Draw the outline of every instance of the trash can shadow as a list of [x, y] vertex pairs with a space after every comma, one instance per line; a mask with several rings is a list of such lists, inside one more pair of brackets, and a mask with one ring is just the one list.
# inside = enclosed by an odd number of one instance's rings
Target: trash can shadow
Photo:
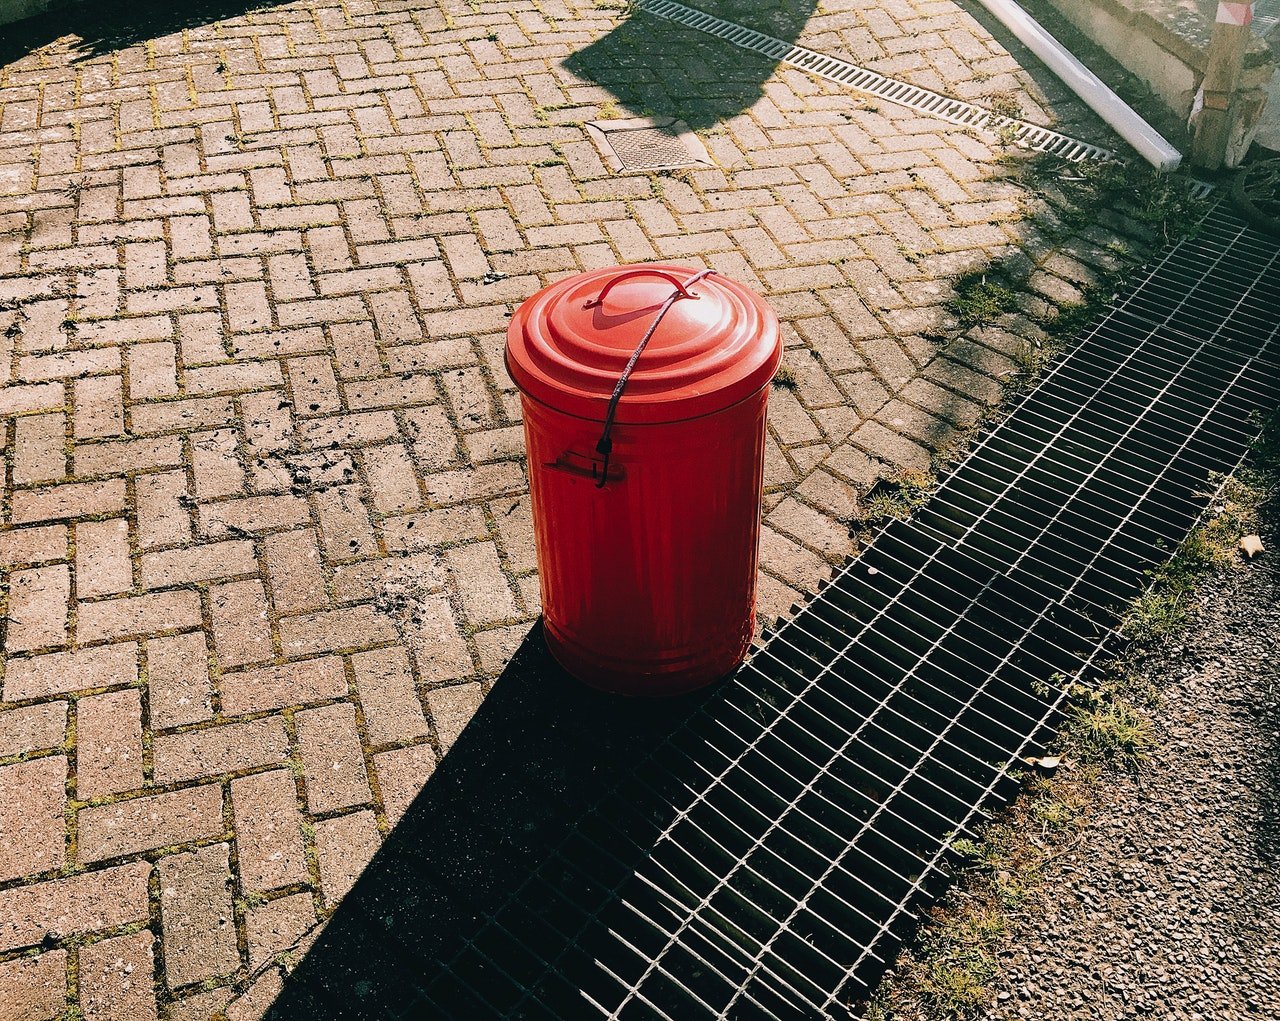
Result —
[[[420, 995], [539, 866], [564, 847], [582, 817], [634, 771], [647, 752], [677, 730], [716, 690], [660, 701], [618, 699], [582, 685], [565, 674], [547, 652], [540, 623], [534, 627], [473, 718], [342, 903], [304, 959], [295, 968], [267, 1016], [271, 1021], [467, 1017], [466, 1008], [442, 1013], [438, 999], [427, 1005]], [[618, 847], [609, 860], [620, 884], [647, 855], [647, 849]], [[538, 950], [552, 961], [560, 948], [548, 945]], [[591, 871], [600, 874], [600, 859], [592, 858]]]

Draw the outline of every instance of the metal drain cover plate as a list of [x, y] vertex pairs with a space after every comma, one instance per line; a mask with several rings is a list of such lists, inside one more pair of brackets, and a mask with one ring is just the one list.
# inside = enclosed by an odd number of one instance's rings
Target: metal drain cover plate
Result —
[[714, 166], [704, 145], [683, 121], [673, 119], [631, 118], [616, 120], [589, 122], [585, 127], [599, 148], [606, 163], [614, 172], [627, 173]]

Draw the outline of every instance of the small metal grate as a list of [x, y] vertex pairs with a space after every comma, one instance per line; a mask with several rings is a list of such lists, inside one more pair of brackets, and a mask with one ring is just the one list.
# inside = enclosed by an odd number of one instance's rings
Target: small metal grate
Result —
[[710, 167], [713, 163], [705, 147], [684, 122], [672, 119], [631, 118], [621, 120], [588, 122], [586, 128], [605, 160], [615, 172], [645, 172], [695, 167]]
[[1047, 153], [1072, 161], [1115, 158], [1114, 152], [1020, 119], [1012, 118], [878, 73], [850, 62], [798, 46], [669, 0], [634, 0], [637, 9], [725, 40], [735, 45], [833, 82], [962, 126], [993, 132], [1008, 130], [1016, 143], [1026, 148]]
[[1253, 31], [1260, 37], [1266, 38], [1276, 26], [1280, 24], [1280, 0], [1259, 0], [1255, 5], [1253, 19]]
[[697, 161], [679, 139], [662, 130], [654, 128], [640, 128], [621, 131], [611, 132], [607, 135], [608, 143], [622, 164], [625, 170], [652, 170], [677, 168], [695, 165]]

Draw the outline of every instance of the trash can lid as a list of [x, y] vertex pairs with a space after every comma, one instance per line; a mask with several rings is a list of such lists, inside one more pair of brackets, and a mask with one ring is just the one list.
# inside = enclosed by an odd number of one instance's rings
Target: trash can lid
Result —
[[[602, 421], [620, 375], [668, 298], [701, 270], [675, 264], [657, 263], [610, 268], [577, 275], [545, 288], [524, 302], [515, 314], [509, 328], [505, 364], [522, 393], [565, 414]], [[688, 286], [689, 297], [677, 299], [659, 324], [630, 376], [615, 419], [622, 424], [649, 424], [684, 420], [722, 410], [757, 392], [773, 378], [782, 356], [777, 315], [763, 299], [742, 285], [716, 273]]]

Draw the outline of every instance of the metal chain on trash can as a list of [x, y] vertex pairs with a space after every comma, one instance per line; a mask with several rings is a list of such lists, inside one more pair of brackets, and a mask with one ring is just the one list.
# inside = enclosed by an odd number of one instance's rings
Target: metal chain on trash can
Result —
[[607, 409], [602, 435], [595, 447], [604, 460], [596, 488], [601, 490], [606, 484], [612, 449], [611, 432], [619, 403], [633, 370], [664, 317], [681, 297], [698, 297], [687, 292], [687, 288], [701, 280], [717, 273], [713, 268], [695, 274], [678, 287], [666, 300], [625, 366], [612, 393]]

